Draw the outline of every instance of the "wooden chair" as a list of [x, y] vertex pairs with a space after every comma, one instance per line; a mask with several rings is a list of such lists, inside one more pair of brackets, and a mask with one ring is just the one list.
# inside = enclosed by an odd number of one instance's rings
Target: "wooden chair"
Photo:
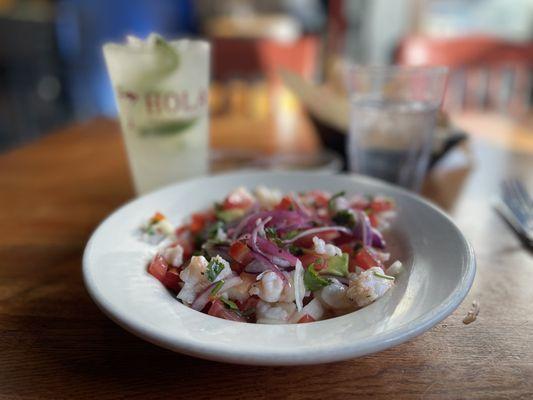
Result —
[[444, 108], [449, 111], [461, 109], [491, 109], [514, 114], [526, 113], [530, 108], [532, 92], [533, 74], [533, 42], [522, 44], [509, 42], [499, 39], [483, 36], [474, 36], [455, 38], [433, 38], [416, 36], [407, 38], [400, 44], [397, 54], [397, 63], [405, 65], [444, 65], [450, 67], [450, 73], [444, 101]]

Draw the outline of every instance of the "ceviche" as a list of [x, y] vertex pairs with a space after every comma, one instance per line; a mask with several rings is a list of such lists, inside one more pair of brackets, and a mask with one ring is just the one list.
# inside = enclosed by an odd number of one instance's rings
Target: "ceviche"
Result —
[[385, 294], [393, 285], [402, 268], [401, 261], [391, 261], [382, 233], [389, 225], [395, 214], [395, 205], [392, 199], [381, 196], [347, 195], [343, 192], [332, 194], [317, 190], [283, 195], [280, 191], [259, 186], [253, 193], [240, 186], [209, 209], [193, 214], [185, 224], [175, 228], [163, 214], [157, 212], [143, 227], [144, 238], [155, 243], [160, 242], [160, 249], [148, 265], [148, 272], [176, 295], [179, 301], [195, 310], [228, 320], [271, 324], [312, 322], [348, 313], [370, 304]]

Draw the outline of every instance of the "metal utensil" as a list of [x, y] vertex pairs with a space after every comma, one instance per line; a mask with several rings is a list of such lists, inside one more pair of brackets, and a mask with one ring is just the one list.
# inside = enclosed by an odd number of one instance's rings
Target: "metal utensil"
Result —
[[523, 241], [529, 246], [533, 246], [533, 200], [522, 182], [518, 179], [513, 178], [504, 181], [501, 185], [501, 191], [500, 196], [495, 205], [497, 210], [507, 221], [513, 228]]

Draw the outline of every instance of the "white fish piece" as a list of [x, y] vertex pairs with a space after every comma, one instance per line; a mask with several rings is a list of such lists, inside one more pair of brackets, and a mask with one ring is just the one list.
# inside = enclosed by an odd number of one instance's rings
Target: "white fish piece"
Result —
[[256, 295], [262, 300], [266, 302], [273, 303], [279, 301], [283, 290], [285, 285], [285, 283], [275, 272], [271, 271], [267, 271], [262, 273], [259, 280], [250, 287], [249, 294], [252, 295]]
[[355, 280], [351, 281], [347, 292], [348, 298], [356, 302], [358, 306], [363, 307], [373, 302], [383, 295], [393, 286], [394, 282], [392, 279], [383, 278], [377, 275], [385, 275], [384, 271], [379, 267], [373, 267], [360, 273]]

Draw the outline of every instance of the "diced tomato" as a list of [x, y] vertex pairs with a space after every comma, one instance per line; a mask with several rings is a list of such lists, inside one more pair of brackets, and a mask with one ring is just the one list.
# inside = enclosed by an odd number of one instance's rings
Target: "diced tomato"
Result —
[[240, 263], [236, 261], [231, 261], [230, 264], [230, 268], [235, 272], [238, 274], [242, 273], [245, 267], [245, 265]]
[[352, 242], [347, 242], [339, 245], [338, 246], [344, 254], [345, 253], [346, 253], [350, 255], [353, 253], [354, 249], [354, 243]]
[[353, 273], [357, 271], [356, 270], [357, 265], [356, 260], [354, 256], [351, 256], [349, 259], [349, 263], [348, 268], [349, 272]]
[[369, 207], [369, 201], [364, 197], [360, 197], [355, 199], [354, 199], [350, 205], [351, 207], [359, 210], [363, 210]]
[[254, 202], [254, 198], [250, 196], [250, 194], [245, 191], [240, 190], [236, 190], [227, 196], [222, 204], [223, 210], [228, 210], [237, 208], [242, 209], [246, 209], [250, 207]]
[[176, 228], [175, 233], [178, 237], [186, 233], [189, 229], [189, 225], [187, 223], [186, 225], [178, 226], [180, 227]]
[[327, 207], [330, 197], [327, 193], [324, 192], [319, 190], [315, 190], [310, 192], [309, 191], [308, 195], [311, 196], [315, 203], [316, 207]]
[[356, 253], [355, 257], [355, 261], [356, 265], [365, 270], [369, 269], [373, 267], [381, 266], [381, 263], [373, 253], [366, 248], [362, 248]]
[[165, 287], [176, 292], [178, 292], [180, 289], [179, 283], [181, 282], [180, 276], [179, 278], [180, 269], [176, 267], [170, 266], [167, 271], [165, 275], [161, 281]]
[[381, 212], [390, 210], [394, 208], [394, 206], [393, 202], [388, 199], [382, 198], [376, 198], [370, 203], [370, 207], [373, 211], [377, 212]]
[[226, 308], [224, 304], [219, 300], [217, 299], [212, 302], [211, 306], [208, 311], [209, 315], [228, 320], [236, 321], [241, 322], [246, 322], [245, 318], [236, 313], [236, 312]]
[[191, 233], [196, 234], [202, 231], [206, 225], [207, 219], [207, 215], [204, 213], [193, 213], [191, 217], [191, 221], [189, 225], [189, 230], [190, 228]]
[[379, 225], [379, 221], [376, 215], [377, 214], [371, 213], [368, 215], [370, 223], [372, 227], [378, 227]]
[[320, 255], [315, 253], [307, 253], [309, 254], [304, 254], [301, 256], [299, 258], [302, 263], [303, 267], [306, 268], [310, 266], [310, 265], [314, 263], [314, 268], [318, 271], [327, 267], [327, 263], [324, 255]]
[[156, 278], [162, 282], [165, 277], [166, 274], [169, 267], [168, 264], [161, 254], [157, 254], [154, 258], [150, 264], [148, 268], [148, 272], [151, 274]]
[[289, 196], [284, 196], [278, 205], [274, 206], [275, 210], [291, 210], [294, 208], [293, 201]]
[[340, 237], [340, 232], [333, 230], [329, 231], [325, 231], [303, 237], [297, 240], [295, 243], [296, 246], [305, 248], [309, 248], [313, 247], [313, 242], [312, 240], [314, 236], [316, 236], [321, 239], [322, 239], [327, 243], [329, 243]]
[[315, 319], [309, 315], [308, 314], [304, 314], [297, 322], [298, 323], [304, 323], [315, 322]]
[[230, 246], [229, 253], [232, 258], [236, 261], [241, 264], [246, 265], [252, 261], [253, 257], [249, 248], [244, 242], [236, 241]]
[[244, 312], [245, 311], [252, 309], [255, 309], [259, 300], [259, 297], [255, 296], [252, 296], [250, 297], [243, 302], [245, 303], [240, 304], [240, 310]]

